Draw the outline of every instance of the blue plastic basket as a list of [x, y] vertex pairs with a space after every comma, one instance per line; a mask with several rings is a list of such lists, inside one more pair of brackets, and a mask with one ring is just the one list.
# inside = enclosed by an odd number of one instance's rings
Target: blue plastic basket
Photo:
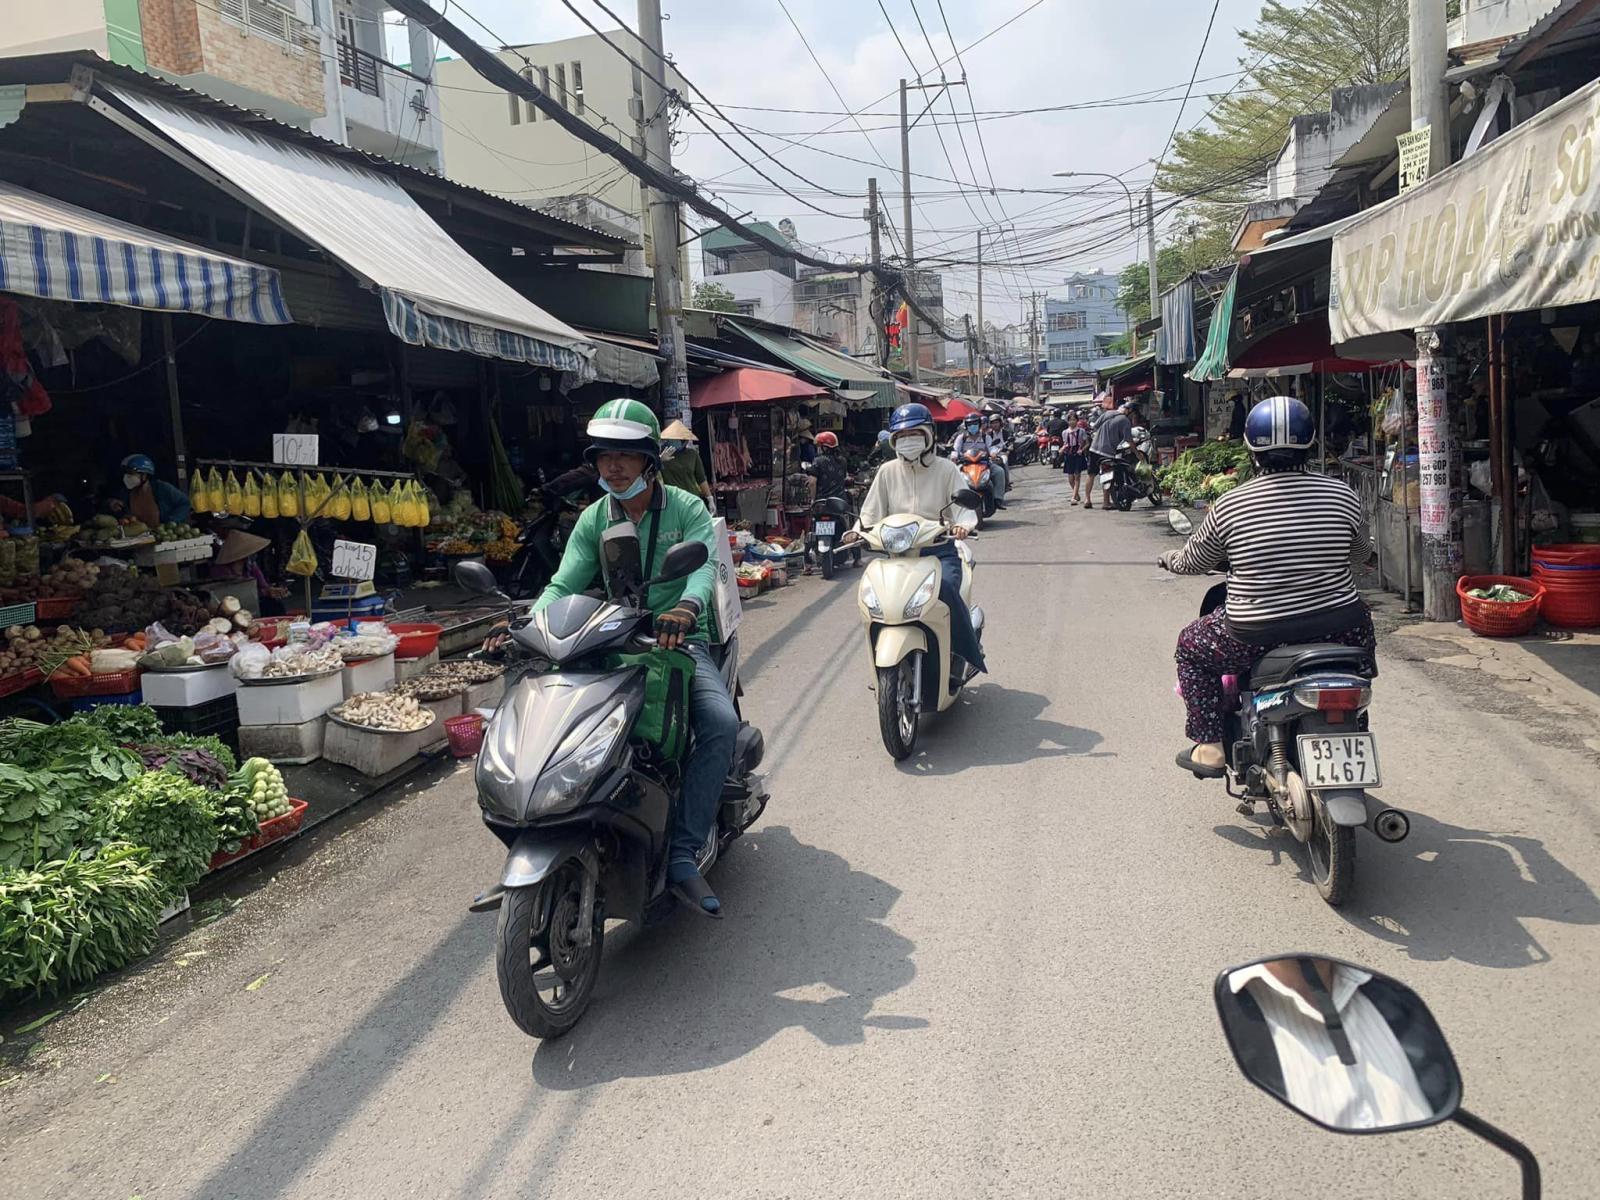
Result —
[[122, 694], [78, 697], [71, 702], [72, 713], [84, 713], [103, 705], [137, 706], [143, 702], [142, 690]]

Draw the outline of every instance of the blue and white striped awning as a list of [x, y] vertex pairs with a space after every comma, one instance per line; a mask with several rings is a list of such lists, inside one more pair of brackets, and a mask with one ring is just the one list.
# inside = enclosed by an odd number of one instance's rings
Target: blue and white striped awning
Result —
[[0, 290], [53, 300], [111, 304], [158, 311], [185, 312], [216, 318], [267, 325], [292, 323], [277, 271], [215, 253], [16, 186], [0, 180]]

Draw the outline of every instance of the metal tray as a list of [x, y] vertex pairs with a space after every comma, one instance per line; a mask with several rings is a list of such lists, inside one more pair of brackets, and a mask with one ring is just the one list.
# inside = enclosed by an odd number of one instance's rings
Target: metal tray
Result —
[[334, 667], [318, 672], [292, 676], [281, 676], [257, 678], [241, 678], [236, 681], [241, 686], [271, 686], [303, 683], [339, 674], [343, 667]]
[[141, 671], [151, 673], [192, 673], [229, 667], [231, 659], [215, 663], [195, 664], [186, 664], [175, 666], [147, 665], [141, 659], [136, 666]]
[[437, 723], [436, 714], [429, 713], [430, 719], [427, 725], [414, 730], [394, 730], [382, 729], [356, 723], [343, 718], [330, 709], [326, 714], [327, 718], [332, 722], [354, 729], [369, 733], [393, 736], [409, 736], [426, 732]]

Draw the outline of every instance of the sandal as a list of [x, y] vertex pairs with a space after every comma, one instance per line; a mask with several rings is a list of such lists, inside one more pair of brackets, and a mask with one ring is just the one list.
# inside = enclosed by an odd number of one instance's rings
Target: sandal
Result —
[[[720, 920], [723, 916], [718, 898], [700, 874], [696, 873], [670, 886], [671, 893], [680, 904], [703, 917]], [[709, 899], [715, 904], [716, 908], [707, 908], [703, 902]]]
[[1199, 747], [1199, 742], [1191, 745], [1190, 749], [1181, 753], [1176, 756], [1176, 761], [1180, 768], [1189, 771], [1197, 778], [1205, 779], [1210, 778], [1222, 778], [1227, 774], [1224, 766], [1212, 766], [1194, 761], [1192, 755]]

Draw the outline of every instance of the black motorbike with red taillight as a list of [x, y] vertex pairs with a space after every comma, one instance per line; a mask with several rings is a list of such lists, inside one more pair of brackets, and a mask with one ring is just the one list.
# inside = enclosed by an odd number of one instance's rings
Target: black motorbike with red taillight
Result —
[[[1269, 649], [1246, 677], [1224, 676], [1223, 685], [1230, 704], [1223, 740], [1229, 794], [1239, 799], [1238, 812], [1252, 816], [1257, 803], [1265, 803], [1271, 818], [1307, 847], [1311, 877], [1325, 901], [1337, 907], [1348, 896], [1355, 870], [1355, 828], [1364, 827], [1385, 843], [1402, 841], [1409, 833], [1409, 819], [1399, 810], [1385, 806], [1370, 793], [1381, 784], [1376, 735], [1371, 731], [1368, 712], [1377, 665], [1369, 650], [1333, 643], [1305, 643]], [[1210, 588], [1200, 606], [1203, 616], [1226, 602], [1226, 582]], [[1186, 533], [1187, 519], [1172, 509], [1173, 529]]]

